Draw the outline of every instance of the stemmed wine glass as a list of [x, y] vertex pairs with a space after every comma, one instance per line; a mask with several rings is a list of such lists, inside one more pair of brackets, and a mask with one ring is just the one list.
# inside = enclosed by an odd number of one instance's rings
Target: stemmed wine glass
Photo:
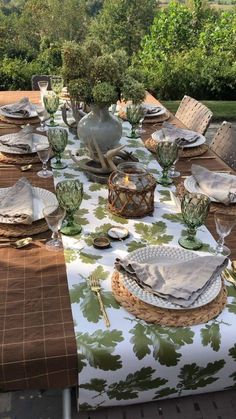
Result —
[[63, 78], [60, 76], [51, 76], [50, 79], [51, 83], [51, 87], [54, 92], [58, 95], [61, 93], [63, 86], [64, 82], [63, 84]]
[[37, 173], [38, 176], [43, 178], [47, 178], [52, 176], [53, 175], [52, 171], [48, 170], [47, 167], [47, 163], [49, 159], [51, 152], [51, 148], [49, 144], [47, 143], [40, 143], [42, 144], [37, 144], [35, 148], [37, 152], [37, 154], [40, 160], [43, 164], [42, 166], [42, 170], [38, 172]]
[[224, 239], [229, 235], [236, 224], [236, 216], [232, 214], [228, 214], [224, 212], [216, 211], [214, 214], [215, 223], [216, 227], [216, 230], [219, 236], [215, 250], [215, 254], [220, 254], [224, 256], [226, 256], [230, 255], [231, 251], [228, 247], [224, 245]]
[[40, 81], [38, 81], [38, 86], [40, 90], [41, 99], [41, 103], [43, 103], [43, 98], [46, 93], [48, 86], [48, 81], [42, 80]]
[[200, 240], [195, 237], [197, 228], [201, 226], [205, 221], [207, 217], [209, 210], [211, 200], [205, 195], [196, 193], [189, 193], [187, 192], [184, 196], [181, 203], [181, 208], [183, 219], [187, 227], [187, 235], [180, 238], [178, 242], [183, 247], [187, 249], [196, 250], [202, 247], [202, 243]]
[[37, 127], [36, 130], [40, 132], [46, 132], [48, 129], [45, 123], [48, 118], [49, 120], [49, 115], [43, 106], [39, 105], [36, 105], [35, 108], [36, 111], [39, 119], [40, 121], [40, 127]]
[[54, 127], [58, 125], [54, 120], [54, 115], [58, 108], [59, 104], [59, 98], [53, 91], [49, 91], [51, 92], [47, 92], [43, 97], [43, 100], [46, 111], [50, 114], [50, 121], [46, 124], [50, 127]]
[[162, 173], [162, 177], [157, 178], [157, 182], [163, 185], [163, 186], [167, 186], [171, 185], [173, 181], [169, 176], [168, 178], [168, 172], [173, 163], [177, 160], [178, 156], [178, 145], [174, 142], [166, 141], [162, 141], [164, 142], [158, 142], [156, 150], [156, 158], [163, 170]]
[[62, 208], [58, 206], [57, 208], [55, 205], [49, 205], [51, 206], [46, 206], [43, 210], [43, 214], [48, 225], [52, 232], [52, 236], [50, 240], [46, 242], [46, 248], [49, 250], [55, 251], [59, 250], [63, 248], [62, 242], [59, 236], [58, 232], [61, 227], [62, 223], [63, 220], [66, 214], [66, 211]]
[[139, 120], [138, 127], [136, 131], [136, 133], [140, 135], [141, 134], [146, 132], [146, 131], [143, 127], [143, 123], [146, 115], [147, 113], [147, 109], [145, 107], [141, 107], [143, 108], [143, 112]]
[[79, 208], [82, 201], [83, 195], [83, 185], [77, 180], [67, 180], [59, 182], [56, 186], [56, 193], [58, 201], [61, 207], [66, 210], [66, 224], [62, 225], [61, 232], [66, 235], [72, 236], [80, 233], [82, 229], [81, 224], [74, 222], [74, 214]]
[[63, 169], [67, 167], [66, 163], [61, 161], [61, 156], [66, 147], [66, 146], [68, 142], [68, 133], [66, 129], [64, 128], [50, 128], [48, 132], [48, 139], [49, 143], [51, 146], [52, 150], [55, 154], [56, 161], [52, 161], [51, 163], [51, 167], [55, 169]]
[[126, 111], [126, 116], [127, 120], [131, 125], [131, 130], [130, 135], [127, 136], [130, 138], [135, 138], [133, 139], [139, 138], [137, 134], [136, 133], [136, 129], [138, 125], [141, 118], [144, 117], [144, 108], [139, 104], [131, 104], [127, 106]]

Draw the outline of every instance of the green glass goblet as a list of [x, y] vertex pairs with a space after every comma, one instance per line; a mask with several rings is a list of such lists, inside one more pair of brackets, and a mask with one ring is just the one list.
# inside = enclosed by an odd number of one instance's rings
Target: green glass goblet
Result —
[[46, 92], [46, 93], [43, 97], [44, 106], [46, 110], [50, 116], [50, 119], [48, 123], [47, 124], [46, 122], [47, 126], [52, 127], [58, 126], [58, 125], [54, 120], [54, 115], [58, 108], [59, 104], [59, 97], [52, 91], [48, 91], [50, 92]]
[[61, 93], [63, 86], [64, 82], [63, 84], [63, 78], [60, 76], [59, 76], [54, 75], [50, 77], [51, 85], [52, 90], [58, 95]]
[[61, 161], [61, 156], [66, 147], [66, 146], [68, 142], [68, 133], [66, 129], [64, 128], [50, 128], [48, 131], [48, 140], [55, 155], [56, 161], [51, 161], [51, 167], [55, 169], [63, 169], [67, 167], [66, 163]]
[[160, 184], [164, 186], [168, 186], [172, 184], [174, 180], [170, 178], [168, 174], [170, 168], [177, 159], [178, 157], [178, 153], [179, 149], [177, 144], [175, 142], [165, 141], [161, 141], [163, 142], [158, 142], [156, 150], [156, 158], [163, 170], [162, 172], [162, 176], [157, 178], [157, 182]]
[[130, 138], [139, 138], [139, 135], [136, 134], [136, 130], [140, 122], [140, 120], [143, 116], [144, 117], [145, 112], [143, 107], [141, 105], [135, 104], [131, 104], [127, 106], [126, 111], [126, 116], [127, 120], [131, 125], [131, 130], [130, 135], [127, 136]]
[[81, 233], [82, 228], [80, 224], [75, 222], [74, 217], [75, 212], [79, 209], [83, 196], [83, 185], [77, 180], [66, 180], [59, 182], [56, 186], [56, 193], [58, 201], [60, 206], [66, 210], [66, 214], [65, 223], [60, 230], [63, 234], [71, 236]]
[[196, 232], [197, 228], [204, 224], [208, 214], [211, 200], [206, 196], [202, 194], [194, 193], [186, 193], [183, 198], [181, 204], [181, 208], [183, 219], [187, 227], [187, 235], [180, 238], [178, 242], [183, 247], [187, 249], [194, 250], [200, 249], [202, 245], [202, 242], [196, 238]]

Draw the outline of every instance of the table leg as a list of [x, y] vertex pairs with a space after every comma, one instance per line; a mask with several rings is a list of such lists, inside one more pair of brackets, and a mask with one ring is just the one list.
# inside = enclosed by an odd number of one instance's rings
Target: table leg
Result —
[[68, 388], [66, 388], [62, 390], [62, 406], [63, 412], [62, 419], [71, 419], [71, 390]]

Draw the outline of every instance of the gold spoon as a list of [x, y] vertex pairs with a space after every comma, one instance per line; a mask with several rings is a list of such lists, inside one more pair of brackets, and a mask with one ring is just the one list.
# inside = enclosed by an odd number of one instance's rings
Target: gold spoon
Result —
[[31, 169], [32, 168], [32, 164], [27, 164], [29, 165], [25, 165], [20, 167], [21, 171], [27, 171]]
[[9, 240], [4, 242], [5, 241], [0, 241], [0, 247], [9, 247], [7, 246], [13, 247], [17, 249], [19, 249], [29, 245], [33, 240], [31, 237], [28, 237], [14, 241]]

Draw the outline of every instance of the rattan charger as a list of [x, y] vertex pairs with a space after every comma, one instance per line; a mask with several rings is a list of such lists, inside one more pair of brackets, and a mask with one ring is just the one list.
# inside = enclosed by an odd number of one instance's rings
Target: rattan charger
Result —
[[[203, 144], [195, 147], [186, 148], [182, 150], [180, 150], [179, 155], [182, 158], [188, 158], [202, 155], [208, 151], [208, 149], [209, 149], [207, 144]], [[157, 145], [157, 141], [152, 138], [147, 138], [149, 139], [145, 140], [144, 141], [145, 146], [150, 152], [155, 153]]]
[[9, 237], [25, 237], [35, 235], [44, 232], [48, 230], [48, 227], [46, 222], [45, 219], [41, 219], [36, 221], [29, 225], [19, 224], [12, 224], [0, 223], [0, 236]]
[[124, 286], [120, 278], [119, 272], [115, 271], [112, 276], [112, 290], [115, 298], [125, 309], [136, 317], [149, 323], [158, 324], [163, 326], [176, 327], [181, 327], [194, 325], [204, 323], [218, 316], [225, 306], [227, 302], [227, 291], [223, 281], [221, 291], [215, 299], [209, 303], [199, 308], [178, 310], [166, 309], [160, 308], [146, 303], [142, 301], [129, 292]]
[[40, 161], [38, 157], [37, 153], [18, 154], [14, 154], [2, 152], [0, 152], [0, 163], [19, 164], [19, 165], [30, 164], [39, 163]]
[[1, 115], [0, 116], [0, 121], [2, 121], [6, 123], [22, 126], [20, 125], [25, 125], [30, 124], [32, 125], [41, 123], [38, 117], [38, 116], [30, 118], [11, 118]]
[[[236, 204], [224, 205], [226, 204], [215, 202], [211, 202], [210, 209], [210, 213], [213, 213], [217, 211], [223, 211], [228, 214], [236, 215]], [[180, 182], [176, 187], [176, 194], [180, 199], [181, 200], [187, 191], [184, 185], [184, 182]]]

